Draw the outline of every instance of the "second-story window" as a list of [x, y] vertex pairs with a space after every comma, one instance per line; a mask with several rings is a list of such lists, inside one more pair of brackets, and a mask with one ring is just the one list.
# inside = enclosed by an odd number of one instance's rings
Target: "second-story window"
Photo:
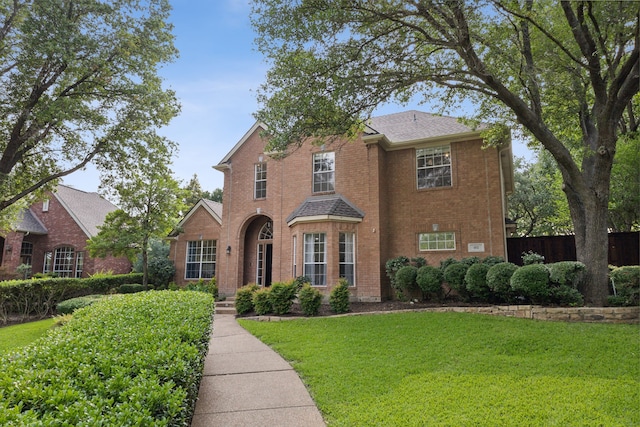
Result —
[[266, 198], [267, 176], [267, 163], [259, 163], [255, 165], [254, 197], [256, 199], [261, 199]]
[[443, 146], [439, 147], [427, 148], [416, 150], [417, 172], [417, 185], [418, 189], [442, 187], [449, 187], [452, 185], [451, 170], [451, 151], [449, 146]]
[[335, 185], [335, 152], [323, 152], [321, 153], [315, 153], [313, 157], [313, 193], [326, 192], [333, 192]]

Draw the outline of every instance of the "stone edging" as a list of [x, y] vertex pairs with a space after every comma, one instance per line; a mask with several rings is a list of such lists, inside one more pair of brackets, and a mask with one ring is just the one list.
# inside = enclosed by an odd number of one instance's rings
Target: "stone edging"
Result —
[[[374, 314], [398, 313], [407, 312], [464, 312], [541, 320], [598, 323], [619, 323], [636, 324], [640, 323], [640, 307], [550, 307], [527, 305], [512, 305], [506, 306], [462, 307], [443, 307], [386, 311], [381, 311], [350, 313], [332, 316], [335, 317]], [[305, 317], [285, 316], [255, 316], [244, 318], [249, 320], [266, 321], [275, 321], [299, 319]]]

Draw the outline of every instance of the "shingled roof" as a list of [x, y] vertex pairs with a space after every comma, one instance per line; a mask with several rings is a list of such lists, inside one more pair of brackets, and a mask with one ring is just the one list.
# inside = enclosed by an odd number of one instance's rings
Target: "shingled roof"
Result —
[[364, 216], [364, 212], [357, 207], [343, 196], [338, 194], [317, 196], [310, 196], [296, 209], [288, 216], [286, 220], [289, 226], [297, 222], [324, 221], [329, 220], [355, 222], [360, 222]]
[[55, 191], [54, 195], [89, 238], [98, 234], [99, 230], [98, 227], [103, 224], [107, 214], [118, 209], [116, 206], [95, 192], [87, 192], [79, 190], [63, 185], [59, 185]]
[[42, 235], [46, 235], [48, 231], [42, 223], [33, 213], [30, 209], [24, 209], [21, 213], [20, 221], [16, 227], [16, 231], [32, 234]]
[[487, 126], [482, 125], [478, 129], [474, 129], [460, 122], [457, 118], [435, 115], [415, 110], [374, 117], [369, 120], [365, 129], [365, 135], [369, 137], [384, 136], [388, 142], [390, 146], [410, 143], [420, 141], [435, 139], [442, 139], [458, 136], [466, 138], [472, 135], [477, 134]]

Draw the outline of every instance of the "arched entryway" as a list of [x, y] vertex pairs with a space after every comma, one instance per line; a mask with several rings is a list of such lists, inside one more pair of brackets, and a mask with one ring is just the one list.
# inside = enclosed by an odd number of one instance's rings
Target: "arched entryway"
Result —
[[268, 216], [258, 216], [251, 221], [247, 228], [244, 241], [244, 252], [243, 256], [244, 264], [244, 274], [243, 283], [255, 283], [261, 286], [270, 286], [272, 281], [273, 240], [273, 222]]

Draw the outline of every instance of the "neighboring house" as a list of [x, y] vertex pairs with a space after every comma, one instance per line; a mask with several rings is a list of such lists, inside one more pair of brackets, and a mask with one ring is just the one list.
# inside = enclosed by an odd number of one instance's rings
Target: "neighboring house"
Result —
[[216, 276], [216, 267], [218, 254], [223, 252], [219, 246], [221, 234], [221, 228], [222, 204], [214, 201], [202, 199], [196, 203], [179, 223], [175, 230], [169, 237], [171, 243], [169, 257], [176, 265], [175, 282], [179, 285], [184, 285], [190, 282], [202, 279], [210, 279]]
[[399, 256], [424, 257], [432, 266], [447, 258], [506, 256], [506, 194], [513, 190], [513, 167], [510, 141], [506, 140], [500, 148], [484, 148], [480, 130], [471, 129], [454, 118], [437, 116], [417, 111], [408, 111], [370, 119], [363, 134], [354, 141], [336, 141], [322, 145], [306, 143], [285, 153], [267, 153], [261, 133], [267, 127], [257, 122], [214, 168], [224, 173], [223, 206], [219, 229], [213, 214], [208, 226], [203, 211], [199, 220], [182, 220], [183, 233], [178, 236], [182, 246], [172, 245], [172, 252], [178, 271], [185, 272], [184, 262], [195, 262], [207, 252], [198, 246], [199, 239], [208, 240], [209, 255], [217, 280], [221, 295], [232, 295], [239, 287], [252, 282], [263, 286], [304, 275], [327, 296], [341, 276], [350, 281], [353, 300], [380, 301], [394, 296], [385, 273], [385, 261]]
[[108, 213], [118, 208], [96, 193], [88, 193], [60, 184], [54, 193], [50, 193], [44, 201], [35, 203], [23, 212], [20, 222], [13, 231], [8, 233], [5, 238], [0, 238], [0, 246], [2, 250], [0, 257], [0, 266], [8, 273], [15, 272], [20, 263], [31, 265], [33, 273], [54, 273], [61, 277], [87, 277], [91, 274], [102, 271], [111, 271], [117, 274], [131, 272], [131, 263], [123, 257], [90, 258], [86, 250], [87, 240], [97, 234]]

